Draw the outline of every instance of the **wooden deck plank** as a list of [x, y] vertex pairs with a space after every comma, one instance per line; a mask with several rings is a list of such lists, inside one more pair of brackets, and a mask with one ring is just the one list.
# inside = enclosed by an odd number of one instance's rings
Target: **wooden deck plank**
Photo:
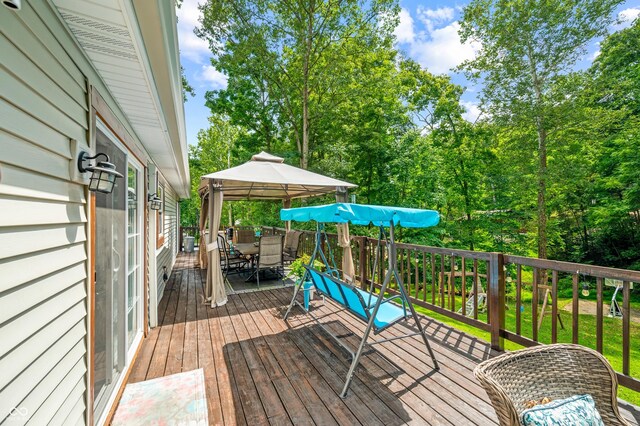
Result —
[[[362, 400], [384, 424], [388, 424], [407, 423], [411, 418], [407, 412], [407, 408], [389, 390], [389, 388], [382, 386], [377, 386], [377, 382], [365, 383], [361, 382], [357, 376], [352, 387], [362, 394]], [[305, 352], [309, 348], [314, 347], [315, 339], [316, 335], [312, 333], [306, 333], [298, 337], [297, 343], [301, 351]], [[332, 369], [340, 379], [339, 383], [340, 391], [349, 366], [350, 365], [340, 365], [336, 363], [331, 363], [327, 366]], [[271, 292], [266, 294], [275, 304], [284, 303], [285, 307], [290, 295], [282, 292]], [[316, 346], [314, 351], [327, 357], [332, 357], [331, 352], [326, 347]], [[307, 357], [310, 359], [314, 358], [316, 354], [312, 352], [306, 352]], [[338, 356], [343, 355], [339, 350], [332, 355]], [[321, 331], [318, 335], [325, 337]]]
[[[266, 325], [262, 323], [260, 318], [256, 321], [257, 314], [249, 309], [242, 299], [236, 296], [231, 296], [231, 301], [235, 306], [242, 320], [242, 324], [244, 331], [243, 335], [247, 342], [250, 341], [254, 351], [254, 354], [260, 362], [261, 367], [264, 371], [260, 375], [263, 380], [270, 380], [281, 402], [283, 408], [288, 420], [290, 415], [292, 416], [288, 421], [294, 424], [314, 424], [313, 420], [305, 406], [306, 401], [304, 401], [299, 397], [290, 381], [286, 376], [279, 363], [269, 346], [262, 332], [266, 330], [268, 336], [270, 330]], [[285, 421], [283, 417], [277, 416], [275, 421], [280, 422]], [[275, 418], [270, 416], [269, 420], [273, 425]], [[263, 398], [263, 404], [269, 404]]]
[[174, 323], [170, 341], [165, 370], [163, 375], [169, 375], [178, 373], [182, 371], [182, 366], [184, 351], [185, 329], [185, 323], [187, 311], [187, 304], [189, 287], [188, 284], [188, 269], [181, 269], [173, 272], [179, 277], [176, 280], [177, 287], [174, 291], [178, 294], [177, 298], [176, 311]]
[[[379, 381], [369, 376], [363, 379], [377, 398], [371, 399], [364, 399], [380, 406], [388, 405], [390, 410], [397, 411], [393, 404], [388, 402], [389, 398], [384, 398], [385, 393], [390, 391], [400, 395], [400, 400], [404, 410], [414, 419], [421, 419], [421, 423], [438, 425], [451, 424], [442, 416], [430, 406], [411, 392], [407, 392], [407, 388], [395, 380], [391, 380], [386, 386]], [[337, 360], [344, 359], [344, 354], [326, 333], [316, 328], [311, 338], [307, 339], [302, 347], [306, 345], [315, 352], [321, 354], [326, 358], [331, 357]], [[340, 392], [350, 364], [347, 360], [342, 363], [332, 362], [331, 367], [339, 377], [338, 384]], [[362, 369], [360, 368], [355, 374], [350, 392], [362, 392], [364, 385], [361, 381]], [[309, 319], [305, 322], [293, 314], [288, 321], [293, 325], [314, 328]], [[381, 404], [379, 400], [382, 395], [387, 404]]]
[[[462, 399], [456, 407], [473, 421], [477, 421], [477, 415], [483, 415], [495, 422], [493, 409], [480, 386], [472, 376], [470, 370], [465, 374], [461, 374], [460, 364], [459, 360], [452, 360], [442, 357], [442, 351], [436, 351], [436, 356], [440, 362], [440, 371], [431, 377], [432, 382], [427, 387], [438, 397], [446, 401], [451, 398]], [[409, 376], [411, 380], [417, 380], [432, 369], [431, 361], [423, 341], [417, 336], [375, 346], [377, 350], [372, 352], [370, 358], [378, 360], [378, 365], [384, 366], [386, 361], [391, 360], [405, 371]], [[324, 313], [329, 318], [334, 318], [338, 321], [331, 325], [342, 324], [344, 330], [333, 330], [338, 333], [356, 329], [360, 335], [364, 332], [365, 324], [343, 311], [338, 314], [330, 314], [336, 310], [336, 306], [327, 308]], [[402, 330], [403, 325], [399, 324], [380, 335], [377, 339], [398, 337], [418, 330], [410, 329]], [[468, 388], [475, 388], [479, 394], [474, 394], [468, 391]], [[350, 340], [353, 345], [359, 343], [359, 338]], [[438, 343], [431, 341], [434, 351]], [[465, 401], [475, 401], [472, 406]], [[386, 355], [385, 359], [380, 355]], [[425, 382], [420, 385], [426, 386]]]
[[244, 414], [244, 416], [248, 425], [264, 425], [268, 424], [267, 416], [263, 407], [250, 371], [247, 365], [238, 342], [232, 323], [231, 316], [227, 305], [215, 308], [220, 315], [219, 317], [222, 333], [224, 340], [225, 361], [232, 372], [239, 398]]
[[[247, 423], [240, 401], [232, 369], [229, 368], [225, 359], [224, 342], [220, 320], [221, 308], [207, 308], [209, 327], [212, 338], [212, 347], [219, 392], [220, 401], [225, 425], [246, 425]], [[203, 270], [203, 283], [206, 279]]]
[[237, 300], [237, 296], [231, 295], [227, 305], [227, 310], [232, 320], [231, 322], [235, 330], [240, 349], [246, 362], [248, 369], [265, 412], [268, 419], [277, 418], [279, 422], [282, 422], [282, 417], [286, 412], [278, 394], [269, 377], [246, 329], [243, 320], [241, 311], [244, 310], [244, 306]]
[[[331, 396], [332, 392], [327, 392], [327, 385], [317, 373], [308, 369], [291, 343], [283, 334], [282, 329], [276, 326], [260, 301], [251, 294], [247, 294], [242, 296], [246, 307], [254, 313], [253, 317], [262, 333], [274, 357], [278, 361], [280, 368], [296, 393], [303, 402], [305, 409], [316, 424], [337, 424], [341, 422], [345, 424], [360, 424], [358, 421], [345, 406]], [[296, 422], [292, 416], [292, 421]]]
[[[305, 338], [297, 334], [287, 333], [288, 329], [284, 321], [273, 321], [274, 317], [278, 315], [277, 308], [274, 310], [278, 305], [264, 299], [269, 297], [269, 293], [261, 292], [261, 298], [253, 300], [258, 303], [262, 303], [265, 308], [268, 316], [275, 327], [275, 331], [286, 339], [283, 344], [299, 349], [293, 353], [298, 366], [305, 377], [317, 377], [321, 385], [317, 391], [339, 424], [352, 424], [354, 420], [349, 420], [353, 416], [363, 424], [384, 424], [368, 406], [365, 402], [364, 396], [359, 388], [350, 401], [341, 400], [338, 396], [341, 390], [342, 384], [340, 377], [330, 367], [331, 361], [318, 357], [316, 353], [308, 351], [308, 345], [301, 341]], [[398, 418], [391, 417], [389, 424], [397, 424]], [[309, 334], [309, 330], [302, 330], [302, 334]]]
[[222, 410], [221, 397], [219, 391], [212, 346], [214, 340], [209, 329], [209, 323], [207, 309], [204, 298], [204, 284], [199, 270], [193, 269], [194, 280], [196, 299], [197, 337], [197, 355], [198, 367], [203, 369], [205, 381], [205, 387], [208, 403], [208, 419], [211, 424], [220, 425], [224, 424], [224, 419]]
[[[196, 254], [180, 254], [158, 307], [159, 324], [145, 339], [129, 379], [133, 382], [196, 368], [204, 369], [210, 424], [239, 425], [268, 424], [273, 425], [350, 424], [382, 425], [417, 424], [449, 425], [468, 424], [497, 424], [495, 413], [484, 390], [471, 373], [479, 362], [494, 355], [487, 343], [426, 317], [421, 317], [441, 367], [440, 372], [427, 376], [432, 367], [426, 348], [419, 335], [366, 348], [346, 400], [339, 397], [350, 362], [346, 352], [324, 331], [299, 309], [295, 308], [287, 323], [281, 319], [291, 296], [292, 288], [230, 295], [227, 306], [212, 308], [203, 303], [205, 271], [195, 268]], [[345, 335], [343, 341], [350, 347], [357, 345], [365, 325], [333, 303], [314, 301], [314, 312], [333, 333]], [[397, 337], [416, 328], [410, 323], [393, 327], [372, 339]], [[621, 404], [621, 412], [637, 425], [638, 408]]]
[[[408, 346], [406, 341], [417, 339], [417, 337], [408, 338], [377, 345], [362, 358], [362, 365], [375, 377], [374, 371], [377, 369], [390, 374], [402, 372], [394, 378], [420, 398], [432, 404], [432, 408], [444, 416], [448, 422], [455, 424], [486, 424], [496, 420], [491, 419], [494, 410], [490, 407], [490, 412], [483, 412], [475, 409], [482, 401], [469, 394], [461, 387], [452, 385], [447, 375], [456, 375], [461, 374], [448, 367], [447, 363], [440, 360], [440, 371], [434, 372], [429, 355], [415, 356], [416, 350], [403, 350]], [[345, 338], [354, 348], [360, 341], [360, 337], [364, 332], [365, 324], [343, 311], [339, 314], [334, 314], [336, 306], [327, 306], [320, 315], [326, 315], [327, 325], [336, 334], [344, 334], [356, 329], [357, 336], [353, 335]], [[450, 405], [451, 401], [455, 401], [456, 407]], [[395, 336], [386, 336], [382, 334], [381, 338]], [[473, 405], [466, 401], [474, 401]]]
[[150, 364], [147, 373], [145, 380], [147, 380], [163, 376], [168, 358], [168, 354], [175, 318], [178, 300], [177, 299], [177, 291], [172, 291], [179, 274], [172, 274], [173, 281], [170, 288], [166, 288], [163, 297], [167, 299], [167, 304], [164, 316], [161, 323], [159, 321], [159, 334]]
[[198, 368], [198, 335], [197, 310], [197, 306], [200, 300], [196, 295], [199, 287], [195, 282], [195, 270], [190, 267], [187, 271], [188, 293], [184, 340], [184, 353], [182, 359], [182, 371], [189, 371]]

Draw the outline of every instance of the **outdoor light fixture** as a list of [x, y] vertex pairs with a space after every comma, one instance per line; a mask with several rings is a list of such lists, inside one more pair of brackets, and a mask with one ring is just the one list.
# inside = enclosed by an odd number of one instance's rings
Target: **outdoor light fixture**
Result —
[[149, 207], [153, 210], [160, 210], [162, 207], [162, 200], [156, 193], [152, 194], [149, 194], [148, 197]]
[[590, 292], [590, 287], [588, 283], [587, 282], [583, 282], [582, 287], [582, 292], [581, 290], [582, 295], [586, 297], [589, 296]]
[[[89, 191], [98, 192], [109, 194], [112, 192], [115, 184], [116, 178], [121, 178], [124, 176], [116, 170], [115, 165], [109, 162], [110, 161], [108, 155], [101, 153], [94, 156], [89, 156], [89, 152], [83, 151], [79, 155], [77, 164], [79, 172], [84, 173], [89, 171], [92, 172], [89, 185]], [[102, 161], [98, 162], [94, 165], [89, 164], [86, 167], [83, 162], [96, 159], [101, 156], [105, 157], [107, 161]]]

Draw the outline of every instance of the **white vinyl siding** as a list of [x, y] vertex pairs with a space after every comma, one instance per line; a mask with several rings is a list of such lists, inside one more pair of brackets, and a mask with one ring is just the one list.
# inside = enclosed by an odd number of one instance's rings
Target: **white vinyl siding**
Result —
[[[0, 233], [0, 377], [0, 423], [7, 420], [12, 424], [62, 424], [84, 420], [87, 364], [86, 329], [87, 214], [85, 186], [71, 181], [71, 138], [87, 145], [88, 125], [87, 85], [83, 75], [49, 28], [49, 23], [34, 10], [33, 2], [24, 2], [19, 14], [0, 7], [0, 49], [5, 59], [0, 67], [0, 85], [3, 89], [0, 101]], [[22, 409], [26, 416], [7, 417], [14, 407]]]
[[164, 244], [162, 248], [158, 250], [156, 263], [157, 269], [157, 276], [158, 302], [160, 301], [164, 290], [165, 284], [163, 277], [164, 272], [163, 267], [165, 267], [169, 275], [175, 262], [178, 250], [178, 227], [179, 221], [177, 215], [177, 206], [178, 198], [176, 192], [168, 185], [164, 185], [165, 191], [164, 216]]
[[[89, 263], [87, 186], [74, 181], [76, 163], [75, 140], [82, 147], [89, 147], [91, 102], [104, 111], [109, 110], [109, 123], [117, 123], [118, 135], [126, 134], [128, 146], [143, 164], [153, 164], [131, 124], [135, 117], [127, 117], [71, 34], [51, 0], [22, 1], [22, 10], [15, 12], [0, 6], [0, 140], [0, 424], [41, 424], [64, 425], [85, 424], [93, 407], [86, 407], [88, 393], [88, 308], [91, 298], [87, 291]], [[177, 241], [176, 192], [166, 183], [165, 248], [158, 252], [159, 281], [162, 282], [162, 265], [170, 273], [176, 257]], [[13, 408], [21, 408], [25, 415], [7, 417]], [[131, 102], [142, 105], [137, 93], [132, 93]], [[148, 235], [149, 247], [155, 248], [155, 239]], [[89, 87], [101, 96], [88, 96]], [[85, 7], [99, 7], [95, 2]], [[119, 68], [118, 73], [128, 78]]]
[[[86, 328], [86, 289], [87, 251], [85, 186], [71, 181], [71, 138], [87, 145], [88, 119], [87, 85], [83, 74], [51, 31], [47, 19], [40, 16], [32, 2], [24, 2], [19, 14], [0, 7], [0, 49], [5, 59], [0, 67], [0, 85], [3, 89], [0, 104], [0, 249], [0, 396], [0, 423], [7, 420], [12, 424], [63, 424], [85, 419], [86, 365]], [[27, 415], [6, 417], [14, 407], [19, 408]]]

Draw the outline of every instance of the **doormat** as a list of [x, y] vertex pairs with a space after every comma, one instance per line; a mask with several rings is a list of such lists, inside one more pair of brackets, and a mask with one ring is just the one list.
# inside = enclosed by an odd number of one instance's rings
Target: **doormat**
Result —
[[203, 368], [126, 385], [126, 386], [111, 425], [160, 425], [164, 426], [195, 425], [208, 425], [208, 417]]

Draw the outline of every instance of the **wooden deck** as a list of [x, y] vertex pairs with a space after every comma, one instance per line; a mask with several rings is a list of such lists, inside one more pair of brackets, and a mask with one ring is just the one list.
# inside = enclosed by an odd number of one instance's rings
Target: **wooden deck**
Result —
[[[298, 424], [341, 425], [390, 425], [413, 424], [452, 425], [480, 425], [495, 424], [497, 419], [484, 391], [473, 377], [472, 370], [478, 362], [490, 356], [491, 351], [486, 343], [424, 316], [423, 323], [433, 337], [432, 344], [442, 369], [434, 373], [423, 343], [414, 337], [373, 346], [363, 357], [347, 398], [343, 401], [339, 396], [349, 364], [346, 353], [318, 326], [296, 308], [287, 323], [281, 319], [291, 296], [291, 288], [231, 295], [227, 305], [212, 309], [203, 304], [203, 288], [201, 271], [194, 267], [195, 255], [180, 255], [159, 306], [160, 326], [152, 330], [144, 343], [128, 381], [135, 382], [198, 368], [204, 368], [210, 423], [218, 425]], [[365, 326], [329, 302], [315, 301], [315, 313], [336, 334], [340, 334], [354, 347]], [[382, 338], [400, 335], [398, 327], [382, 333]]]

